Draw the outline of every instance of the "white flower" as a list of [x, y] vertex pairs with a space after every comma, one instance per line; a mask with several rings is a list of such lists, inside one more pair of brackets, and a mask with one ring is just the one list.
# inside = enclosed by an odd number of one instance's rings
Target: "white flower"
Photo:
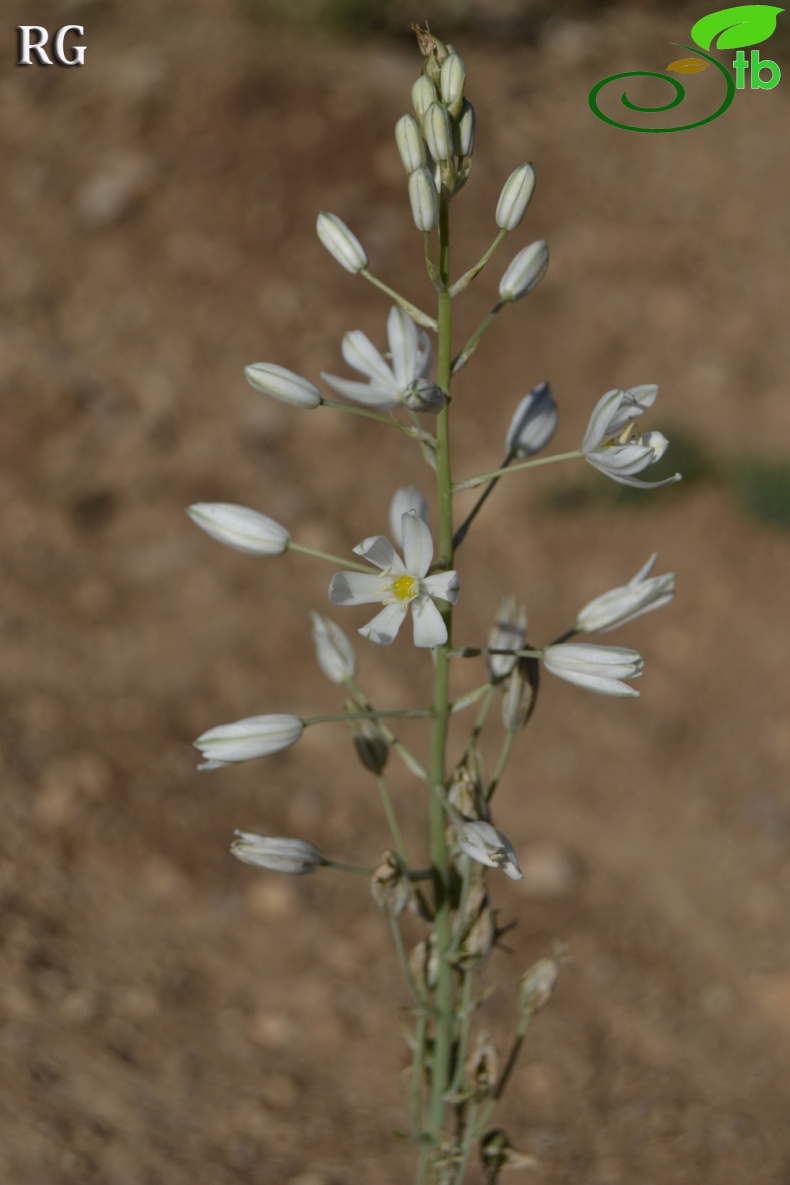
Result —
[[511, 879], [518, 880], [523, 878], [515, 852], [509, 840], [489, 823], [478, 821], [464, 823], [457, 831], [457, 842], [460, 850], [478, 862], [490, 867], [498, 867]]
[[302, 735], [304, 724], [300, 717], [290, 714], [271, 714], [247, 718], [228, 724], [215, 727], [202, 734], [194, 743], [207, 760], [207, 765], [199, 768], [218, 768], [225, 765], [254, 759], [275, 753], [296, 743]]
[[680, 473], [658, 482], [646, 482], [632, 476], [663, 457], [669, 442], [660, 432], [638, 433], [635, 428], [635, 419], [654, 403], [658, 392], [657, 385], [647, 384], [625, 390], [615, 389], [604, 394], [593, 411], [582, 445], [582, 452], [589, 463], [619, 483], [634, 487], [661, 486], [680, 480]]
[[231, 845], [231, 853], [242, 862], [270, 870], [295, 875], [303, 875], [313, 872], [325, 862], [322, 852], [311, 843], [298, 839], [268, 837], [236, 830], [235, 834], [238, 838]]
[[405, 114], [397, 122], [395, 128], [395, 136], [398, 149], [403, 165], [409, 175], [426, 162], [426, 147], [419, 124], [411, 114]]
[[338, 605], [356, 605], [381, 602], [385, 608], [358, 632], [373, 642], [387, 645], [393, 642], [411, 607], [415, 646], [431, 648], [441, 645], [448, 639], [446, 626], [432, 598], [440, 598], [454, 604], [459, 594], [458, 574], [453, 570], [427, 575], [434, 553], [430, 530], [413, 509], [402, 516], [404, 563], [384, 536], [370, 536], [352, 550], [381, 570], [381, 574], [370, 573], [342, 572], [335, 574], [329, 586], [329, 600]]
[[319, 239], [332, 256], [350, 273], [355, 274], [368, 266], [368, 256], [363, 246], [347, 225], [337, 215], [321, 211], [317, 219], [316, 228]]
[[626, 586], [621, 586], [601, 595], [586, 605], [579, 613], [576, 624], [576, 630], [588, 633], [599, 633], [608, 632], [670, 602], [675, 595], [675, 573], [669, 573], [662, 576], [649, 577], [657, 558], [655, 552], [647, 562]]
[[189, 507], [186, 512], [199, 527], [213, 538], [239, 551], [256, 555], [280, 555], [287, 549], [290, 538], [289, 532], [277, 522], [255, 510], [234, 504], [218, 503], [198, 503]]
[[513, 416], [506, 437], [506, 451], [520, 458], [525, 458], [539, 452], [548, 442], [556, 430], [558, 418], [558, 412], [549, 383], [543, 382], [534, 387], [519, 403]]
[[585, 643], [550, 645], [544, 652], [544, 662], [547, 669], [556, 676], [601, 694], [621, 697], [638, 696], [639, 692], [625, 684], [620, 680], [640, 677], [645, 663], [638, 652], [630, 649]]
[[357, 666], [356, 656], [351, 642], [344, 630], [331, 619], [322, 614], [312, 611], [310, 615], [312, 627], [312, 638], [315, 646], [317, 660], [323, 672], [329, 680], [337, 684], [343, 684], [355, 677]]
[[391, 537], [399, 548], [403, 549], [402, 518], [409, 510], [414, 510], [427, 526], [430, 526], [430, 516], [428, 504], [422, 492], [415, 484], [397, 489], [391, 500], [389, 511], [389, 520]]
[[426, 378], [430, 369], [432, 354], [429, 338], [402, 309], [394, 305], [389, 314], [387, 325], [391, 364], [386, 361], [364, 333], [356, 329], [343, 336], [342, 353], [347, 364], [368, 377], [368, 382], [354, 381], [326, 374], [321, 375], [333, 389], [356, 403], [381, 410], [393, 409], [404, 403], [410, 387], [418, 380]]

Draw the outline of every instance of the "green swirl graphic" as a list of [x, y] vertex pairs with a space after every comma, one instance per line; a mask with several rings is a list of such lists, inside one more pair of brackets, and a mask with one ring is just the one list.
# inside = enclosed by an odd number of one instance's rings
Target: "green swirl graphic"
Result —
[[694, 46], [672, 43], [693, 53], [700, 55], [717, 68], [724, 78], [726, 85], [726, 93], [722, 103], [714, 113], [698, 121], [676, 127], [658, 128], [639, 127], [617, 121], [604, 114], [599, 107], [597, 100], [600, 90], [609, 83], [625, 78], [646, 77], [657, 78], [667, 81], [674, 89], [675, 95], [668, 103], [658, 106], [641, 106], [631, 102], [624, 90], [620, 97], [621, 103], [630, 110], [645, 113], [656, 113], [670, 110], [681, 104], [685, 96], [685, 89], [679, 81], [666, 74], [650, 71], [629, 71], [610, 76], [597, 83], [591, 90], [588, 97], [588, 103], [594, 115], [606, 123], [623, 130], [655, 134], [677, 132], [699, 127], [719, 117], [731, 104], [735, 95], [735, 83], [727, 69], [715, 58]]

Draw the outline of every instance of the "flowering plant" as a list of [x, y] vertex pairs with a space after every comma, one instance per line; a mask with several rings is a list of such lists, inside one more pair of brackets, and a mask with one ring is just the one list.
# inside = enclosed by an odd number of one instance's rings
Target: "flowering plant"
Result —
[[[493, 309], [460, 350], [453, 344], [453, 301], [478, 277], [506, 236], [519, 229], [536, 185], [532, 164], [522, 163], [505, 182], [494, 214], [498, 233], [483, 257], [461, 277], [451, 278], [451, 205], [468, 178], [474, 154], [475, 113], [466, 96], [466, 71], [460, 55], [425, 30], [417, 30], [424, 68], [412, 89], [413, 112], [399, 119], [394, 137], [406, 172], [411, 215], [423, 237], [425, 265], [437, 297], [436, 317], [419, 309], [372, 274], [364, 246], [337, 215], [322, 212], [316, 225], [320, 240], [341, 266], [385, 292], [390, 300], [386, 356], [358, 329], [343, 337], [342, 357], [365, 381], [321, 374], [322, 381], [343, 401], [328, 398], [313, 381], [273, 363], [254, 363], [244, 370], [253, 388], [298, 410], [326, 408], [362, 416], [400, 432], [421, 450], [434, 478], [438, 523], [434, 542], [426, 496], [414, 486], [395, 490], [390, 509], [391, 534], [403, 557], [385, 536], [371, 535], [352, 549], [358, 560], [342, 559], [300, 544], [286, 528], [257, 510], [230, 504], [197, 504], [188, 510], [195, 523], [216, 541], [271, 562], [291, 549], [336, 566], [327, 591], [331, 604], [346, 607], [375, 604], [381, 607], [357, 632], [370, 643], [390, 645], [410, 615], [415, 647], [431, 651], [432, 695], [429, 707], [376, 708], [358, 683], [356, 650], [343, 627], [322, 613], [312, 613], [312, 635], [319, 666], [328, 679], [345, 690], [344, 711], [320, 718], [270, 712], [210, 728], [196, 742], [208, 770], [267, 756], [296, 744], [307, 728], [330, 720], [348, 723], [359, 759], [376, 781], [393, 846], [372, 865], [352, 866], [331, 859], [310, 841], [238, 831], [231, 850], [242, 862], [274, 872], [303, 876], [328, 869], [364, 875], [389, 926], [412, 1005], [411, 1133], [418, 1150], [417, 1182], [423, 1185], [462, 1185], [476, 1149], [489, 1183], [507, 1166], [535, 1163], [490, 1123], [533, 1016], [548, 1002], [558, 973], [559, 952], [550, 953], [521, 976], [514, 1040], [500, 1070], [490, 1040], [472, 1030], [486, 995], [477, 989], [478, 975], [499, 935], [485, 882], [490, 868], [516, 881], [522, 877], [516, 850], [493, 822], [493, 798], [518, 735], [533, 716], [541, 669], [587, 690], [618, 698], [639, 696], [630, 682], [642, 675], [644, 662], [636, 650], [572, 640], [578, 635], [608, 632], [666, 604], [674, 595], [674, 575], [651, 576], [655, 555], [627, 585], [603, 593], [580, 610], [575, 625], [545, 647], [528, 645], [526, 609], [505, 597], [485, 645], [464, 645], [453, 639], [452, 612], [463, 588], [455, 557], [484, 505], [502, 477], [539, 465], [581, 458], [616, 482], [633, 486], [649, 484], [636, 477], [664, 454], [668, 442], [659, 432], [637, 432], [635, 422], [657, 399], [653, 384], [609, 391], [595, 405], [582, 445], [571, 452], [538, 457], [557, 430], [558, 407], [549, 383], [539, 383], [516, 404], [506, 437], [504, 460], [497, 470], [453, 480], [450, 424], [452, 377], [471, 360], [480, 338], [503, 308], [535, 291], [549, 264], [548, 246], [542, 239], [520, 248], [503, 273]], [[423, 787], [431, 866], [417, 868], [410, 859], [384, 772], [393, 750]], [[481, 737], [498, 698], [506, 735], [491, 778], [483, 773]], [[402, 718], [423, 718], [431, 728], [430, 761], [425, 765], [392, 730]], [[454, 701], [450, 673], [457, 660], [485, 658], [484, 680], [474, 692]], [[467, 745], [455, 759], [448, 752], [449, 715], [474, 705], [479, 706]], [[408, 910], [420, 920], [425, 935], [410, 953], [405, 946], [401, 920]], [[454, 497], [460, 490], [485, 487], [463, 522], [454, 517]]]

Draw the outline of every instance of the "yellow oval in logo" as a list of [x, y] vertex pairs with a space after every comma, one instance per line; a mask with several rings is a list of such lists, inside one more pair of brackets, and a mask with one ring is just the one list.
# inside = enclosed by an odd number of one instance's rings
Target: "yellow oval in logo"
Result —
[[700, 58], [692, 57], [678, 60], [669, 64], [665, 69], [675, 72], [689, 74], [699, 72], [708, 67], [708, 63]]

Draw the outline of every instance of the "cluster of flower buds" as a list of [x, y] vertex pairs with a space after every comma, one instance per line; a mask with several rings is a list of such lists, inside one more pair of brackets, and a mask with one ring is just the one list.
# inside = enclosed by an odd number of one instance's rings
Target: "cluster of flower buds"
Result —
[[419, 38], [425, 59], [423, 72], [412, 88], [413, 115], [407, 113], [398, 120], [395, 131], [396, 142], [401, 159], [408, 176], [408, 192], [415, 224], [420, 231], [429, 232], [439, 223], [439, 192], [450, 198], [463, 186], [470, 172], [474, 145], [475, 111], [464, 95], [466, 73], [463, 59], [451, 48], [426, 31]]

